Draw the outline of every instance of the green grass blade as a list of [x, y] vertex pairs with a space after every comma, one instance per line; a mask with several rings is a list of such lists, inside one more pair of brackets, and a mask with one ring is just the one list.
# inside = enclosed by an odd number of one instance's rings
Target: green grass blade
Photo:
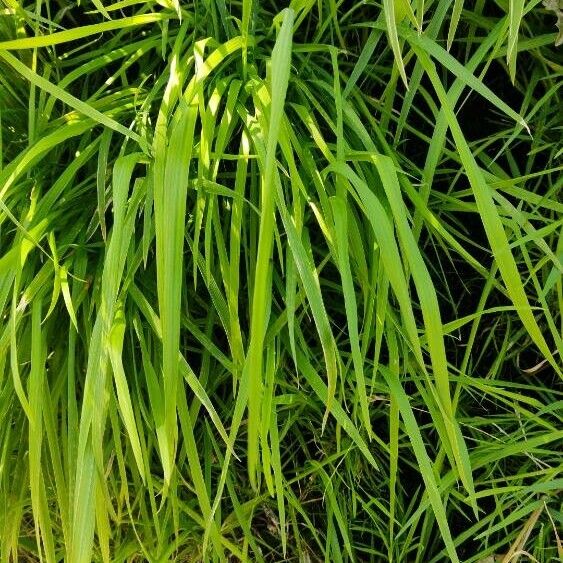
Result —
[[407, 396], [396, 375], [383, 368], [382, 373], [388, 386], [396, 401], [408, 435], [414, 451], [432, 508], [450, 559], [456, 563], [459, 559], [453, 541], [442, 499], [431, 462], [426, 451], [419, 427], [414, 415]]
[[251, 316], [250, 341], [247, 359], [250, 376], [248, 413], [248, 459], [249, 475], [252, 486], [256, 488], [256, 475], [258, 456], [259, 419], [262, 390], [263, 341], [269, 315], [269, 272], [274, 230], [276, 159], [276, 151], [280, 126], [284, 110], [285, 98], [290, 70], [293, 20], [293, 10], [287, 10], [272, 54], [271, 69], [271, 102], [269, 116], [262, 189], [261, 216]]

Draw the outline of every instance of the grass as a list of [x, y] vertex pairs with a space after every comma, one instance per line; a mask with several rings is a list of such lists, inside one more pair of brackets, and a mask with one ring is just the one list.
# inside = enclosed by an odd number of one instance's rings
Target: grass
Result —
[[557, 1], [368, 1], [137, 0], [76, 2], [3, 0], [0, 4], [0, 500], [0, 561], [396, 561], [557, 561], [563, 558], [563, 422], [563, 295], [561, 59]]

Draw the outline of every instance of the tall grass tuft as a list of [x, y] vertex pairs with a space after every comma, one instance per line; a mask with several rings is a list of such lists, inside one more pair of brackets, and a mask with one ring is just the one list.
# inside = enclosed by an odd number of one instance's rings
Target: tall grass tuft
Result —
[[83, 0], [79, 2], [1, 0], [0, 19], [0, 562], [235, 561], [545, 562], [562, 560], [563, 422], [563, 202], [560, 32], [561, 2], [527, 1], [431, 1]]

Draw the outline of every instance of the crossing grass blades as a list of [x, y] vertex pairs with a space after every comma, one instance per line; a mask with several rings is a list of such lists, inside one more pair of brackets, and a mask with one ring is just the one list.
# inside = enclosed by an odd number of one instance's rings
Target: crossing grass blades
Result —
[[0, 21], [0, 561], [93, 562], [236, 561], [545, 562], [563, 559], [563, 400], [562, 375], [563, 245], [561, 76], [563, 64], [556, 25], [563, 15], [561, 3], [536, 0], [454, 1], [176, 0], [1, 0]]

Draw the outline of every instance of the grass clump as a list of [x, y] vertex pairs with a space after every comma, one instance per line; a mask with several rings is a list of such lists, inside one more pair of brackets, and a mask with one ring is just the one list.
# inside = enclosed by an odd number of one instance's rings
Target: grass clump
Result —
[[2, 0], [0, 22], [0, 560], [91, 561], [469, 561], [560, 560], [561, 543], [563, 255], [561, 187], [561, 53], [557, 49], [556, 9], [539, 2], [409, 2], [154, 0], [60, 2]]

